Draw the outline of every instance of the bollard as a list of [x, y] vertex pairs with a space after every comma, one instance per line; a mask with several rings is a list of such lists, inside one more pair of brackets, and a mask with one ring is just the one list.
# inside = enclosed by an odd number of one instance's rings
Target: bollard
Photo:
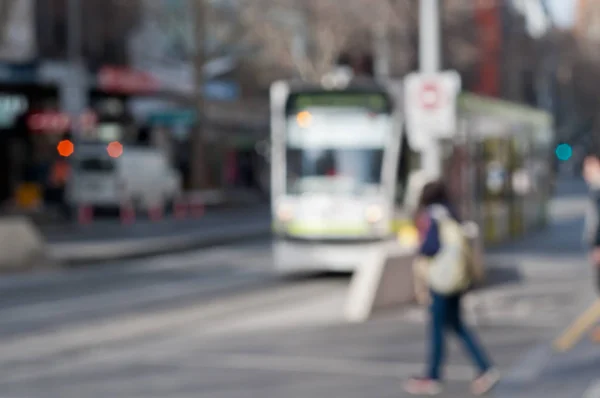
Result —
[[78, 208], [78, 223], [82, 225], [85, 225], [90, 224], [93, 220], [93, 210], [92, 206], [86, 205], [80, 205]]
[[173, 214], [176, 219], [184, 219], [187, 217], [188, 213], [188, 206], [186, 202], [183, 198], [179, 197], [174, 200], [173, 205]]
[[134, 223], [136, 214], [135, 213], [135, 209], [131, 201], [127, 200], [121, 203], [120, 212], [120, 220], [122, 224], [127, 225]]
[[203, 216], [205, 212], [205, 208], [204, 204], [202, 200], [196, 197], [192, 197], [190, 203], [190, 208], [192, 215], [194, 218], [198, 218]]
[[164, 208], [165, 206], [161, 203], [158, 204], [154, 206], [152, 206], [149, 210], [149, 217], [151, 221], [161, 221], [164, 215]]

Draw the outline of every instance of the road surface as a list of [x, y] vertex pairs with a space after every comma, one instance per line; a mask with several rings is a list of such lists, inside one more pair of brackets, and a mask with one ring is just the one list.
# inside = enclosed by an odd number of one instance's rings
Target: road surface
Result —
[[[408, 309], [359, 325], [343, 324], [342, 313], [348, 279], [340, 276], [281, 281], [270, 272], [272, 258], [267, 240], [250, 243], [151, 258], [118, 262], [100, 267], [58, 273], [8, 277], [0, 281], [0, 398], [97, 398], [114, 397], [143, 398], [180, 398], [195, 397], [237, 398], [256, 397], [267, 398], [323, 396], [354, 398], [406, 397], [401, 390], [401, 380], [422, 370], [425, 355], [423, 310]], [[489, 260], [496, 284], [468, 299], [468, 319], [479, 324], [479, 332], [498, 367], [508, 375], [514, 370], [513, 365], [526, 360], [526, 354], [542, 340], [551, 337], [558, 323], [569, 318], [587, 281], [586, 264], [579, 244], [583, 203], [576, 193], [562, 197], [555, 210], [556, 222], [552, 229], [535, 237], [491, 252]], [[447, 389], [442, 398], [465, 398], [472, 371], [469, 362], [453, 344], [446, 373]]]

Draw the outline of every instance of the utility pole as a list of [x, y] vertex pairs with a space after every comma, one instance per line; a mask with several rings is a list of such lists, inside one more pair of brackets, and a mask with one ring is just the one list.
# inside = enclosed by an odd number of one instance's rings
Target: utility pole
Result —
[[419, 23], [419, 57], [420, 71], [423, 73], [435, 73], [440, 71], [441, 67], [441, 18], [439, 0], [420, 0]]
[[88, 88], [87, 75], [83, 57], [83, 25], [82, 0], [68, 0], [68, 10], [67, 21], [68, 25], [67, 44], [68, 71], [62, 76], [60, 98], [61, 96], [61, 107], [69, 116], [71, 123], [72, 140], [75, 146], [78, 144], [81, 133], [81, 125], [80, 120], [87, 107], [88, 99]]
[[[441, 71], [441, 17], [439, 0], [420, 0], [419, 21], [419, 60], [420, 72], [424, 74], [433, 74]], [[440, 160], [441, 154], [440, 141], [432, 139], [426, 151], [421, 152], [422, 166], [426, 173], [435, 178], [441, 177], [441, 164]]]
[[196, 111], [196, 124], [191, 136], [191, 147], [189, 164], [190, 166], [190, 185], [192, 190], [203, 190], [209, 188], [208, 164], [208, 160], [206, 156], [206, 119], [203, 93], [204, 85], [205, 48], [206, 16], [205, 0], [192, 0], [194, 10], [195, 42], [196, 46], [194, 59], [195, 71], [195, 90], [194, 103]]
[[386, 25], [377, 24], [373, 29], [373, 39], [375, 75], [377, 79], [386, 79], [390, 76], [391, 56], [390, 43], [388, 31], [388, 26]]

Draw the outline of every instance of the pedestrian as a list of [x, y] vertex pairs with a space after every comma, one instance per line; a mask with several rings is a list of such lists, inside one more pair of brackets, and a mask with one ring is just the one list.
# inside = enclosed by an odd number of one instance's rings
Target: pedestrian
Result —
[[499, 380], [499, 373], [495, 370], [474, 334], [464, 322], [461, 310], [462, 298], [472, 282], [468, 271], [467, 242], [458, 217], [450, 204], [446, 188], [440, 180], [424, 184], [419, 204], [417, 227], [421, 232], [421, 245], [419, 255], [419, 261], [426, 264], [427, 271], [423, 272], [426, 284], [429, 288], [430, 330], [429, 338], [430, 352], [426, 373], [421, 377], [410, 378], [405, 385], [405, 390], [414, 395], [436, 395], [442, 392], [442, 376], [441, 372], [445, 354], [445, 330], [449, 329], [456, 333], [477, 367], [478, 372], [471, 386], [472, 393], [482, 395], [490, 391]]
[[[596, 153], [591, 153], [584, 159], [583, 166], [583, 176], [589, 188], [590, 201], [588, 211], [585, 218], [585, 227], [584, 238], [589, 246], [591, 263], [594, 268], [596, 288], [600, 294], [600, 159]], [[600, 343], [600, 326], [592, 332], [592, 339]]]

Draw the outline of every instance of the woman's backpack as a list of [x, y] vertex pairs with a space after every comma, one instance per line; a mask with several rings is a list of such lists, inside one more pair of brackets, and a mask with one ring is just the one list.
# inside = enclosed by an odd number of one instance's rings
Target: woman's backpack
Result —
[[471, 273], [469, 267], [469, 247], [468, 240], [460, 223], [454, 219], [446, 207], [442, 206], [432, 206], [431, 211], [431, 216], [437, 222], [440, 244], [440, 248], [438, 252], [429, 262], [429, 273], [428, 281], [432, 290], [439, 294], [448, 295], [456, 294], [465, 291], [471, 283]]

